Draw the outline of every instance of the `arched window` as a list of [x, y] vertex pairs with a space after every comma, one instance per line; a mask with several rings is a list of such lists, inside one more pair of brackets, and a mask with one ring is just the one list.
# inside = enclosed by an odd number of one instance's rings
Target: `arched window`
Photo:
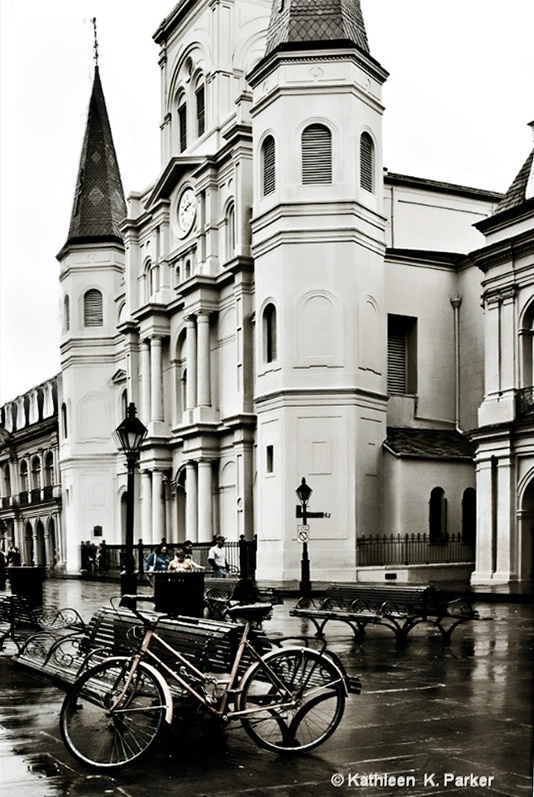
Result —
[[67, 408], [64, 402], [61, 407], [61, 415], [62, 429], [63, 439], [68, 439], [68, 419]]
[[70, 300], [68, 294], [64, 296], [63, 307], [63, 331], [66, 332], [70, 330]]
[[32, 461], [32, 489], [39, 489], [41, 485], [41, 461], [39, 457], [35, 456]]
[[128, 402], [127, 391], [128, 390], [124, 389], [121, 395], [121, 420], [126, 417], [128, 409]]
[[474, 544], [476, 537], [476, 491], [472, 488], [468, 488], [463, 492], [462, 503], [462, 541], [467, 544]]
[[84, 296], [84, 327], [99, 327], [103, 326], [103, 302], [102, 293], [96, 289], [89, 289]]
[[184, 94], [179, 100], [177, 116], [178, 114], [178, 130], [179, 152], [184, 152], [187, 148], [187, 107]]
[[368, 132], [362, 132], [360, 139], [360, 186], [366, 190], [372, 193], [374, 185], [374, 145], [372, 139]]
[[312, 124], [305, 129], [302, 134], [302, 184], [332, 184], [332, 141], [331, 132], [324, 124]]
[[197, 86], [195, 93], [196, 112], [197, 136], [201, 137], [204, 133], [206, 128], [205, 101], [205, 88], [203, 84]]
[[234, 257], [235, 253], [235, 207], [233, 203], [229, 205], [226, 216], [226, 259], [230, 260]]
[[276, 189], [275, 158], [275, 139], [271, 136], [267, 136], [262, 146], [262, 190], [263, 196], [273, 193]]
[[45, 487], [52, 487], [54, 484], [54, 456], [52, 452], [48, 452], [46, 456], [45, 463]]
[[8, 462], [3, 469], [3, 480], [4, 496], [11, 496], [11, 488], [10, 467]]
[[149, 279], [149, 291], [150, 297], [159, 290], [160, 286], [160, 270], [158, 264], [150, 264], [148, 273]]
[[19, 470], [20, 478], [20, 486], [22, 492], [27, 492], [28, 488], [28, 465], [26, 460], [22, 460], [20, 464], [20, 472]]
[[270, 302], [265, 308], [263, 315], [263, 328], [264, 350], [264, 358], [266, 363], [271, 363], [277, 359], [277, 340], [276, 307]]
[[429, 536], [430, 542], [441, 542], [445, 541], [446, 537], [447, 519], [446, 514], [446, 500], [444, 490], [439, 487], [435, 487], [431, 492], [429, 504]]

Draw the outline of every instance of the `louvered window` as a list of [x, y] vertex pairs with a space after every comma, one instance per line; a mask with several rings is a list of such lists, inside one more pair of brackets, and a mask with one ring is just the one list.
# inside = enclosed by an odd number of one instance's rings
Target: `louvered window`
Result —
[[268, 136], [265, 140], [263, 145], [262, 152], [263, 173], [262, 177], [263, 187], [263, 195], [265, 196], [274, 192], [276, 187], [275, 168], [275, 142], [273, 136]]
[[312, 124], [304, 130], [302, 136], [302, 184], [332, 184], [332, 145], [331, 132], [326, 126], [319, 124]]
[[87, 291], [84, 297], [84, 327], [98, 327], [103, 326], [103, 303], [101, 291], [92, 288], [91, 290]]
[[205, 132], [205, 91], [204, 86], [200, 86], [196, 92], [196, 102], [197, 124], [197, 135], [200, 136]]
[[187, 147], [187, 107], [184, 102], [178, 110], [179, 134], [179, 148], [180, 152], [186, 151]]
[[409, 317], [390, 315], [388, 319], [388, 347], [387, 351], [388, 361], [388, 371], [387, 376], [388, 394], [395, 395], [415, 394], [417, 381], [416, 366], [416, 319]]
[[360, 138], [360, 186], [369, 192], [373, 192], [374, 174], [374, 145], [371, 137], [367, 132], [363, 132]]

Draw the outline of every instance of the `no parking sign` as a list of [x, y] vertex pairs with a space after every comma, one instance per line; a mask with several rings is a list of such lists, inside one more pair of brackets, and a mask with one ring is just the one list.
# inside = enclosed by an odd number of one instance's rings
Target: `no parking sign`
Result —
[[299, 525], [297, 528], [297, 533], [299, 543], [304, 543], [308, 541], [309, 537], [309, 525]]

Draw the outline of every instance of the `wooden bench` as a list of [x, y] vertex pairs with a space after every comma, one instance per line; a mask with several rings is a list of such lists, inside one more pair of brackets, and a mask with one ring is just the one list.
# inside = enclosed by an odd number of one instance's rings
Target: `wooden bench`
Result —
[[24, 596], [16, 595], [5, 595], [0, 600], [0, 651], [4, 646], [5, 642], [9, 637], [19, 651], [27, 637], [37, 629], [46, 632], [55, 638], [66, 633], [85, 631], [85, 624], [79, 613], [74, 609], [69, 608], [63, 609], [44, 607], [35, 607], [31, 601]]
[[[131, 652], [135, 649], [138, 636], [143, 630], [137, 618], [128, 610], [103, 608], [94, 614], [84, 634], [55, 639], [43, 633], [36, 634], [29, 639], [15, 659], [17, 663], [37, 675], [53, 682], [56, 686], [65, 689], [87, 668], [112, 655], [123, 655]], [[237, 624], [201, 618], [169, 618], [150, 612], [142, 612], [152, 618], [159, 617], [157, 629], [162, 638], [204, 672], [227, 672], [237, 649], [240, 628]], [[256, 631], [254, 639], [258, 652], [264, 652], [271, 647], [262, 631]], [[155, 645], [154, 650], [161, 659], [170, 666], [176, 666], [176, 660], [161, 646]], [[244, 657], [242, 667], [248, 666], [249, 661]]]
[[309, 598], [301, 598], [294, 609], [290, 610], [290, 615], [311, 620], [317, 629], [316, 636], [323, 637], [326, 624], [330, 621], [340, 621], [350, 626], [357, 641], [363, 641], [368, 625], [381, 625], [395, 632], [397, 642], [405, 642], [411, 630], [421, 623], [430, 623], [440, 630], [444, 644], [449, 644], [454, 629], [464, 622], [480, 618], [466, 598], [450, 599], [434, 587], [413, 586], [331, 583], [327, 589], [325, 598], [318, 603]]

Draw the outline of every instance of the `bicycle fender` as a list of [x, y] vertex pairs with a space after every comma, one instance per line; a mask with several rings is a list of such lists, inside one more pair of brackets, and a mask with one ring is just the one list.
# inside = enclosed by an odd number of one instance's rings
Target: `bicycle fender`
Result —
[[168, 724], [172, 724], [173, 714], [173, 697], [169, 686], [166, 680], [160, 672], [152, 665], [146, 662], [142, 662], [140, 666], [147, 669], [159, 683], [165, 696], [167, 706], [166, 709], [165, 720]]
[[[166, 702], [166, 709], [165, 720], [168, 724], [172, 724], [173, 712], [173, 700], [169, 685], [161, 673], [152, 665], [146, 662], [141, 662], [138, 666], [142, 669], [146, 669], [157, 680], [163, 691]], [[110, 661], [123, 662], [132, 660], [128, 657], [124, 656], [125, 657], [111, 657]]]
[[[267, 662], [281, 652], [299, 653], [307, 649], [300, 646], [292, 646], [288, 647], [278, 648], [262, 656], [261, 661], [256, 661], [247, 668], [240, 681], [240, 685], [242, 684], [252, 671], [260, 667], [262, 662]], [[340, 659], [338, 664], [329, 654], [328, 656], [331, 664], [335, 667], [339, 674], [340, 681], [342, 682], [346, 696], [348, 697], [349, 691], [347, 683], [347, 677]]]

